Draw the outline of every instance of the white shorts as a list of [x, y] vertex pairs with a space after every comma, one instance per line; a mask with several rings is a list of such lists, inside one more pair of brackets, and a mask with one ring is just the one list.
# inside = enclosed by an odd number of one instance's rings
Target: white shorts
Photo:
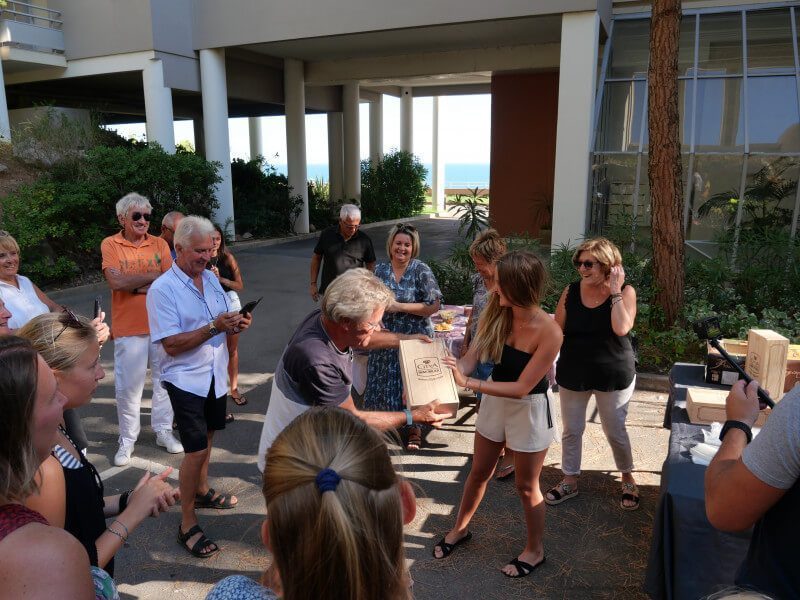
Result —
[[237, 292], [233, 290], [230, 290], [226, 293], [228, 297], [229, 311], [233, 312], [241, 310], [242, 306], [241, 301]]
[[[546, 450], [552, 442], [558, 439], [554, 412], [551, 405], [550, 391], [546, 394], [532, 394], [520, 399], [493, 396], [484, 392], [476, 424], [476, 431], [489, 440], [500, 443], [505, 442], [506, 447], [514, 451], [531, 453]], [[548, 426], [548, 406], [551, 417], [551, 426]]]

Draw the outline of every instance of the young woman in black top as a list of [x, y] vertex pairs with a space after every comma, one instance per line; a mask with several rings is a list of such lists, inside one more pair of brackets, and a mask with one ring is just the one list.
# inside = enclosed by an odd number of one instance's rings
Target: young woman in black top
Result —
[[[115, 554], [133, 530], [148, 516], [156, 516], [177, 501], [177, 490], [164, 481], [172, 469], [168, 469], [158, 476], [145, 475], [134, 490], [118, 495], [104, 497], [103, 484], [96, 470], [67, 434], [61, 422], [52, 455], [43, 462], [36, 477], [39, 492], [27, 497], [25, 505], [43, 515], [51, 525], [62, 527], [78, 539], [86, 549], [92, 565], [101, 567], [113, 576]], [[58, 383], [58, 389], [66, 398], [65, 408], [77, 408], [89, 402], [105, 372], [99, 362], [99, 345], [96, 331], [89, 321], [68, 311], [60, 314], [47, 313], [34, 318], [17, 331], [17, 335], [28, 340], [52, 369]]]
[[[465, 485], [455, 525], [434, 548], [433, 554], [436, 559], [446, 558], [457, 546], [472, 538], [468, 526], [482, 498], [504, 445], [514, 451], [515, 482], [523, 507], [527, 529], [527, 541], [524, 550], [501, 569], [505, 575], [514, 578], [526, 576], [545, 561], [542, 539], [544, 528], [545, 506], [540, 489], [539, 478], [548, 447], [555, 435], [546, 376], [561, 346], [562, 335], [558, 326], [539, 305], [547, 278], [544, 266], [532, 252], [514, 251], [500, 258], [497, 264], [497, 285], [479, 321], [477, 334], [466, 355], [459, 360], [449, 356], [443, 360], [452, 369], [456, 383], [484, 394], [476, 425], [474, 455], [471, 470]], [[491, 380], [483, 382], [464, 375], [473, 371], [479, 360], [494, 362]]]
[[581, 279], [565, 287], [556, 309], [555, 319], [564, 332], [564, 340], [557, 366], [556, 378], [559, 385], [563, 428], [562, 445], [562, 461], [563, 481], [546, 493], [546, 502], [551, 505], [558, 504], [578, 494], [577, 480], [580, 473], [582, 434], [585, 428], [587, 403], [591, 395], [595, 396], [602, 427], [612, 449], [616, 465], [622, 476], [622, 494], [619, 506], [624, 510], [636, 510], [639, 505], [639, 492], [632, 474], [633, 467], [631, 446], [625, 423], [635, 384], [634, 355], [629, 336], [636, 314], [636, 293], [632, 286], [626, 284], [621, 255], [617, 247], [604, 237], [586, 241], [578, 247], [572, 258]]

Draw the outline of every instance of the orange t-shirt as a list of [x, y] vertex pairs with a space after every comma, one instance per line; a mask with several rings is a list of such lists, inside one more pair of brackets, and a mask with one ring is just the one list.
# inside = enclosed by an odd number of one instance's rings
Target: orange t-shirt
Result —
[[[151, 273], [164, 273], [173, 263], [167, 242], [161, 238], [148, 234], [140, 245], [136, 246], [124, 238], [121, 232], [104, 239], [101, 244], [102, 270], [109, 268], [117, 269], [124, 275]], [[114, 338], [136, 335], [149, 335], [149, 326], [146, 307], [146, 294], [135, 294], [131, 292], [114, 290], [112, 294], [111, 329]]]

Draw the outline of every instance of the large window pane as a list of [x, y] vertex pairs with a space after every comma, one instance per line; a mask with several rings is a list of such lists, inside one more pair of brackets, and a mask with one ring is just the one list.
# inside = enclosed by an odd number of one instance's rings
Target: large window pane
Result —
[[689, 188], [689, 197], [685, 199], [689, 208], [689, 219], [686, 240], [713, 240], [726, 228], [733, 225], [735, 218], [735, 208], [739, 193], [743, 157], [739, 155], [705, 155], [699, 154], [695, 156], [694, 169], [691, 174], [692, 184]]
[[780, 76], [778, 77], [752, 77], [748, 79], [748, 120], [750, 152], [800, 152], [800, 119], [798, 111], [797, 86], [795, 76]]
[[[638, 200], [637, 213], [637, 224], [641, 227], [651, 228], [652, 208], [650, 194], [648, 170], [648, 154], [643, 154], [642, 158]], [[682, 169], [681, 173], [682, 177], [681, 190], [685, 190], [685, 181], [687, 176], [689, 160], [689, 154], [685, 153], [681, 155], [682, 165]]]
[[696, 16], [684, 16], [681, 22], [679, 42], [679, 66], [678, 71], [679, 75], [691, 75], [694, 67], [695, 31]]
[[794, 72], [794, 57], [790, 18], [790, 13], [788, 9], [783, 9], [747, 12], [747, 58], [749, 74]]
[[698, 79], [695, 127], [695, 150], [708, 152], [721, 151], [744, 150], [744, 112], [742, 82], [742, 78], [715, 78], [713, 79]]
[[645, 103], [646, 82], [641, 80], [626, 82], [614, 82], [606, 84], [601, 110], [596, 146], [597, 150], [620, 151], [635, 151], [639, 148], [642, 129], [642, 119], [646, 108]]
[[724, 14], [716, 14], [700, 15], [700, 27], [698, 57], [698, 75], [742, 74], [742, 25], [740, 13], [726, 13]]
[[597, 154], [592, 169], [593, 190], [590, 223], [592, 231], [597, 234], [602, 233], [608, 225], [614, 222], [618, 218], [625, 215], [630, 216], [632, 212], [633, 196], [636, 176], [637, 154], [624, 154], [608, 155]]
[[[690, 147], [691, 137], [693, 92], [694, 84], [694, 80], [678, 80], [679, 113], [680, 125], [679, 133], [682, 151], [688, 151]], [[642, 145], [643, 151], [647, 151], [649, 139], [649, 132], [648, 123], [645, 123], [643, 134]], [[643, 118], [648, 119], [647, 109], [645, 106], [645, 113]]]
[[607, 78], [621, 78], [646, 77], [649, 59], [649, 19], [638, 19], [636, 20], [621, 20], [615, 21], [612, 37], [612, 47]]
[[798, 177], [798, 157], [764, 156], [751, 156], [748, 160], [748, 173], [745, 189], [745, 201], [742, 211], [742, 228], [789, 228], [795, 203]]

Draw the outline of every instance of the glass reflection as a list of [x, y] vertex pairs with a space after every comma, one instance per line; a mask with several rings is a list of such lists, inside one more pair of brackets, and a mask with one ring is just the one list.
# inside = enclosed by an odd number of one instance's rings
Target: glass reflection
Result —
[[775, 10], [754, 11], [747, 14], [747, 58], [749, 74], [784, 73], [790, 73], [794, 71], [794, 57], [790, 18], [790, 13], [788, 9], [779, 9]]
[[742, 44], [742, 21], [740, 13], [727, 13], [725, 14], [716, 14], [700, 15], [700, 27], [698, 53], [698, 76], [708, 75], [741, 74], [743, 53]]
[[699, 154], [695, 156], [693, 173], [687, 175], [693, 179], [689, 189], [689, 196], [686, 200], [689, 208], [689, 218], [686, 236], [686, 240], [711, 240], [731, 222], [731, 215], [735, 216], [742, 171], [743, 155], [705, 155]]
[[796, 157], [773, 156], [749, 156], [747, 167], [747, 178], [745, 188], [745, 202], [742, 208], [742, 229], [788, 228], [791, 223], [795, 204], [798, 179], [798, 168], [800, 159]]
[[637, 154], [607, 154], [596, 156], [592, 171], [593, 190], [590, 223], [591, 230], [597, 234], [602, 233], [607, 226], [617, 218], [631, 215], [636, 174]]
[[638, 151], [642, 129], [642, 120], [645, 109], [645, 101], [646, 83], [642, 80], [635, 81], [606, 83], [602, 105], [596, 145], [597, 150], [616, 151]]
[[800, 152], [800, 114], [798, 110], [797, 83], [794, 76], [782, 76], [780, 77], [753, 77], [748, 79], [748, 119], [750, 152]]
[[692, 75], [694, 67], [695, 34], [696, 30], [696, 20], [697, 16], [684, 16], [681, 22], [679, 40], [679, 55], [678, 60], [679, 64], [678, 71], [679, 75]]
[[649, 59], [649, 19], [635, 20], [621, 20], [614, 23], [612, 46], [607, 77], [612, 78], [646, 78]]
[[744, 150], [744, 110], [741, 78], [716, 78], [714, 79], [698, 79], [695, 128], [695, 151], [719, 151]]

